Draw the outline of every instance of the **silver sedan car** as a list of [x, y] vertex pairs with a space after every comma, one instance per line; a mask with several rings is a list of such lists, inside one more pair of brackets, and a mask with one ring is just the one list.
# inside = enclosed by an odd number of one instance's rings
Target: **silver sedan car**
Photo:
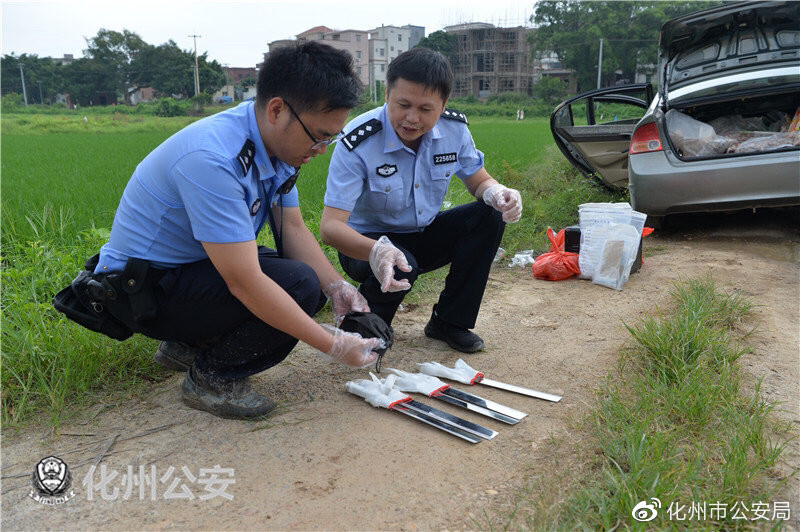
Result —
[[667, 214], [720, 211], [800, 205], [800, 2], [746, 2], [729, 4], [676, 18], [663, 25], [659, 42], [659, 86], [655, 95], [649, 84], [608, 87], [577, 96], [560, 104], [551, 115], [551, 130], [562, 152], [582, 173], [614, 188], [629, 187], [633, 208], [648, 215], [648, 225], [659, 225]]

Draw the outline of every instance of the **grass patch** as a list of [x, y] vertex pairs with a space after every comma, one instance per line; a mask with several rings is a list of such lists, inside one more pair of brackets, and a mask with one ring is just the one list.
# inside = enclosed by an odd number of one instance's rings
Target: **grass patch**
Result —
[[[594, 455], [584, 467], [584, 472], [561, 479], [562, 490], [553, 490], [553, 477], [530, 487], [513, 517], [516, 525], [544, 529], [665, 529], [673, 527], [743, 529], [753, 528], [754, 509], [774, 501], [786, 479], [779, 474], [775, 464], [792, 435], [790, 426], [772, 420], [773, 405], [763, 399], [758, 383], [750, 394], [742, 390], [738, 359], [750, 350], [739, 342], [750, 333], [742, 325], [753, 304], [739, 294], [719, 292], [710, 276], [676, 283], [672, 292], [674, 309], [626, 326], [633, 339], [621, 353], [619, 366], [599, 389], [596, 407], [586, 421], [595, 449], [581, 449]], [[638, 502], [649, 501], [657, 497], [662, 505], [653, 521], [638, 524], [631, 515]], [[763, 521], [768, 527], [779, 524], [775, 521]], [[741, 510], [738, 519], [734, 505]]]
[[95, 135], [118, 132], [150, 132], [159, 130], [174, 132], [196, 120], [200, 117], [161, 117], [130, 114], [117, 112], [111, 113], [99, 113], [94, 110], [88, 111], [69, 111], [62, 114], [43, 114], [3, 113], [2, 130], [3, 135], [20, 135], [62, 133], [83, 133]]
[[34, 237], [23, 240], [12, 240], [3, 246], [1, 278], [3, 287], [1, 328], [2, 332], [2, 419], [4, 427], [16, 426], [38, 413], [44, 414], [50, 424], [55, 425], [81, 405], [91, 404], [110, 395], [114, 399], [142, 389], [149, 382], [163, 378], [164, 372], [153, 366], [150, 356], [155, 347], [155, 341], [138, 335], [123, 343], [89, 331], [68, 320], [54, 309], [51, 302], [54, 294], [72, 280], [82, 262], [105, 242], [109, 231], [89, 229], [76, 235], [65, 229], [70, 226], [71, 211], [65, 208], [55, 211], [49, 207], [28, 217]]

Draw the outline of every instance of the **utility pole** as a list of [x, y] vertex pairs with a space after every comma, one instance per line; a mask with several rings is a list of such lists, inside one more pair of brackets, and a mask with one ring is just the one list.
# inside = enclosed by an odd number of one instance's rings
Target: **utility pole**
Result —
[[38, 81], [37, 79], [36, 83], [37, 83], [39, 87], [40, 97], [40, 102], [43, 106], [44, 105], [42, 93], [42, 89], [41, 87], [42, 81]]
[[23, 63], [20, 62], [19, 65], [22, 84], [23, 93], [25, 105], [27, 108], [28, 104], [26, 90], [24, 77], [23, 68]]
[[194, 69], [195, 75], [195, 96], [197, 96], [200, 90], [199, 85], [199, 72], [196, 41], [197, 37], [203, 37], [200, 35], [190, 35], [188, 36], [194, 38], [194, 45], [195, 65]]
[[225, 70], [226, 83], [225, 90], [226, 96], [229, 90], [230, 90], [232, 94], [232, 101], [235, 101], [235, 90], [232, 89], [230, 80], [229, 69], [229, 63], [222, 63]]
[[374, 62], [369, 65], [369, 82], [371, 97], [371, 101], [376, 104], [375, 78], [376, 80], [375, 66]]
[[597, 88], [598, 89], [602, 88], [601, 87], [602, 63], [603, 40], [601, 37], [600, 41], [599, 52], [598, 65]]

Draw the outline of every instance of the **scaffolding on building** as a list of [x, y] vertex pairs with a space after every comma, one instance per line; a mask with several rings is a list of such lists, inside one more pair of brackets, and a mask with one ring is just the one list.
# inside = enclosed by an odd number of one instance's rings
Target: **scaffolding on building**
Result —
[[452, 62], [455, 78], [453, 96], [462, 97], [473, 95], [482, 99], [505, 92], [516, 92], [530, 95], [532, 91], [534, 67], [530, 46], [527, 39], [531, 29], [523, 26], [509, 27], [498, 27], [490, 23], [469, 23], [444, 27], [445, 31], [456, 36], [456, 45]]

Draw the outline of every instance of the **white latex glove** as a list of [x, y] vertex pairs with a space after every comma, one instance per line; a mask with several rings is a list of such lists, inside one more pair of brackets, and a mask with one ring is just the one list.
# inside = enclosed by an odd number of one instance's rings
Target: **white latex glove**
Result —
[[334, 360], [346, 366], [353, 368], [364, 368], [374, 363], [378, 359], [378, 354], [372, 351], [385, 345], [383, 339], [371, 338], [364, 339], [358, 334], [345, 331], [323, 323], [322, 327], [334, 335], [334, 341], [332, 346], [327, 353], [320, 352], [324, 357]]
[[380, 407], [391, 409], [396, 405], [412, 400], [412, 398], [393, 387], [393, 381], [390, 382], [388, 378], [383, 381], [379, 379], [372, 373], [370, 373], [371, 380], [363, 379], [346, 383], [346, 389], [353, 394], [363, 397], [367, 402], [376, 407]]
[[340, 325], [345, 315], [349, 311], [370, 312], [369, 304], [353, 285], [344, 280], [340, 280], [329, 284], [322, 288], [323, 293], [330, 300], [335, 320], [336, 326]]
[[392, 376], [396, 375], [397, 377], [393, 384], [395, 388], [403, 392], [411, 392], [424, 393], [425, 395], [432, 396], [440, 395], [442, 391], [447, 390], [450, 386], [434, 376], [428, 375], [421, 373], [411, 373], [388, 367], [387, 372]]
[[508, 188], [500, 184], [496, 184], [487, 188], [483, 193], [483, 199], [485, 203], [493, 207], [497, 210], [503, 213], [502, 217], [505, 222], [514, 223], [520, 219], [522, 211], [522, 202], [520, 193], [517, 190]]
[[442, 377], [471, 385], [481, 381], [484, 377], [483, 373], [472, 368], [461, 359], [457, 359], [453, 369], [436, 362], [416, 363], [422, 373], [438, 377]]
[[397, 266], [401, 271], [408, 272], [412, 269], [408, 263], [405, 256], [402, 251], [395, 247], [387, 237], [383, 235], [376, 242], [370, 251], [369, 262], [373, 273], [381, 284], [381, 292], [395, 292], [408, 290], [412, 287], [407, 280], [396, 280], [394, 277], [394, 267]]

